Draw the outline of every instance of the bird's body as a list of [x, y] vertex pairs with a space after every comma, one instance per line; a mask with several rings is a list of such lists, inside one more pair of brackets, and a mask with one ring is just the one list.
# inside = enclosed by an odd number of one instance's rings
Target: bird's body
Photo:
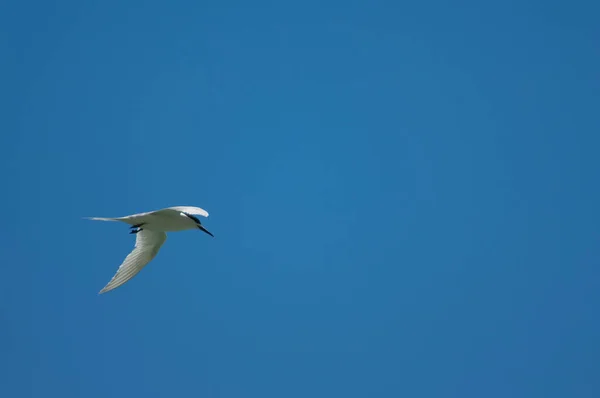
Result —
[[100, 292], [101, 294], [119, 287], [131, 279], [154, 258], [166, 240], [166, 232], [171, 232], [195, 229], [199, 229], [212, 236], [210, 232], [203, 227], [197, 215], [208, 217], [208, 213], [202, 208], [186, 206], [175, 206], [154, 211], [121, 217], [112, 218], [92, 217], [87, 219], [105, 221], [120, 221], [130, 225], [131, 233], [137, 235], [135, 248], [126, 258], [112, 279]]

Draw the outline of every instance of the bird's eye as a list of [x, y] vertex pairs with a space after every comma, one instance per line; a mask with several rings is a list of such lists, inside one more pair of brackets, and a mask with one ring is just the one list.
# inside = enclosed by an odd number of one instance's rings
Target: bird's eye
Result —
[[201, 223], [198, 218], [190, 214], [184, 212], [181, 214], [191, 219], [197, 223], [197, 224], [201, 224]]

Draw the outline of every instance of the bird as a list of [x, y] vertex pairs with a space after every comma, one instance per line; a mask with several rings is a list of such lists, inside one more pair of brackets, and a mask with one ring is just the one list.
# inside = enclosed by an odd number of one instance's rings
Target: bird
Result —
[[136, 234], [135, 247], [124, 260], [113, 277], [108, 283], [98, 294], [102, 294], [117, 288], [129, 281], [141, 271], [155, 257], [166, 240], [168, 232], [199, 229], [214, 238], [214, 235], [205, 228], [196, 216], [208, 217], [208, 212], [202, 208], [189, 206], [174, 206], [153, 211], [114, 218], [102, 217], [83, 217], [88, 220], [109, 221], [120, 221], [130, 225], [130, 234]]

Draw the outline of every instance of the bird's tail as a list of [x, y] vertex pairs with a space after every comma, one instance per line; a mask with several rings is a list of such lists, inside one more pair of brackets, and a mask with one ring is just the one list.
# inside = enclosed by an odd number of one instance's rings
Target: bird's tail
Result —
[[105, 221], [120, 221], [120, 218], [111, 218], [93, 217], [84, 217], [84, 219], [92, 220]]

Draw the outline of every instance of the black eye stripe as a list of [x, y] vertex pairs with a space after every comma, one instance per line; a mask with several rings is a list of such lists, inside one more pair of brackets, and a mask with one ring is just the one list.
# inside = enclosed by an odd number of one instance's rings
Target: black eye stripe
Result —
[[198, 218], [190, 214], [184, 212], [185, 215], [196, 222], [196, 223], [201, 224], [201, 223]]

